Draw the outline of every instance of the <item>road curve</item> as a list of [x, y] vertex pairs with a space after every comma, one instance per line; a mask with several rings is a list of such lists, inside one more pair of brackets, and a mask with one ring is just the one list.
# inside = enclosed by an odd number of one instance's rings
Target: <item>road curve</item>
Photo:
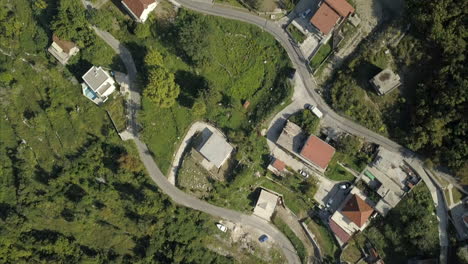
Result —
[[247, 215], [228, 209], [218, 207], [198, 199], [180, 190], [169, 182], [168, 180], [160, 170], [156, 164], [146, 144], [138, 138], [137, 112], [140, 108], [140, 92], [135, 83], [137, 71], [131, 54], [120, 42], [107, 32], [94, 27], [96, 34], [112, 47], [116, 53], [120, 56], [127, 70], [130, 81], [130, 97], [127, 103], [127, 111], [130, 124], [127, 128], [132, 135], [141, 159], [149, 175], [163, 193], [167, 195], [177, 204], [209, 214], [238, 224], [250, 226], [266, 234], [272, 238], [281, 249], [285, 258], [287, 259], [288, 263], [297, 264], [301, 262], [292, 244], [287, 237], [283, 234], [274, 226], [268, 222], [258, 217], [251, 215]]

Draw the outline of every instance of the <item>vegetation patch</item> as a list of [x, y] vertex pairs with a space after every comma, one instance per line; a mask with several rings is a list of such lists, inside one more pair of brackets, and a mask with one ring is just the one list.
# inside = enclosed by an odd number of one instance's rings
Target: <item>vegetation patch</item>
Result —
[[294, 123], [300, 127], [307, 133], [312, 135], [317, 134], [320, 122], [320, 119], [308, 109], [304, 109], [289, 117], [289, 121], [293, 122]]
[[316, 53], [313, 57], [310, 62], [310, 65], [312, 69], [315, 69], [321, 65], [323, 61], [327, 58], [327, 56], [331, 53], [332, 49], [331, 45], [328, 43], [324, 43], [326, 44], [321, 45], [317, 52]]
[[302, 242], [294, 233], [289, 227], [286, 223], [285, 223], [279, 218], [274, 215], [272, 219], [272, 220], [275, 225], [291, 242], [296, 250], [297, 253], [302, 262], [303, 263], [307, 263], [307, 253], [305, 248]]
[[308, 228], [314, 235], [316, 239], [324, 260], [330, 263], [334, 263], [336, 259], [340, 252], [339, 246], [337, 244], [331, 231], [321, 223], [319, 219], [314, 219], [308, 218], [305, 223], [306, 223]]
[[339, 164], [336, 156], [334, 156], [329, 164], [328, 168], [325, 172], [325, 176], [330, 179], [336, 181], [352, 181], [356, 178], [354, 176]]
[[118, 132], [121, 132], [125, 130], [127, 126], [127, 121], [125, 105], [125, 97], [117, 92], [115, 94], [111, 96], [110, 100], [106, 101], [104, 105], [103, 104], [104, 109], [108, 112], [112, 120], [115, 125]]
[[306, 38], [306, 36], [298, 29], [291, 23], [287, 26], [288, 33], [289, 32], [294, 40], [299, 44], [303, 42]]

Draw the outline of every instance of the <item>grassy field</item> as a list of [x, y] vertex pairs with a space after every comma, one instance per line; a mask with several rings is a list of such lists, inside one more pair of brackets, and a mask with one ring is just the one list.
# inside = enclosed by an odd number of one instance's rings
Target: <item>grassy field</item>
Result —
[[127, 119], [126, 117], [125, 100], [124, 96], [123, 96], [117, 92], [115, 92], [108, 101], [104, 103], [103, 108], [108, 111], [114, 123], [117, 128], [118, 132], [121, 132], [126, 129]]
[[347, 247], [344, 249], [342, 254], [341, 257], [342, 260], [347, 262], [350, 263], [355, 263], [360, 259], [362, 255], [360, 249], [361, 247], [358, 241], [351, 239], [348, 243]]
[[310, 63], [310, 65], [312, 69], [316, 69], [325, 59], [330, 53], [332, 48], [331, 47], [328, 43], [322, 45], [311, 60]]
[[339, 247], [335, 241], [333, 235], [329, 229], [320, 223], [316, 223], [315, 220], [308, 218], [306, 222], [308, 229], [314, 234], [322, 254], [323, 258], [332, 261], [330, 262], [335, 262], [337, 256], [339, 255], [340, 251]]
[[302, 242], [294, 233], [289, 227], [289, 226], [280, 219], [277, 217], [273, 216], [272, 220], [274, 224], [291, 242], [296, 250], [297, 253], [299, 257], [302, 261], [302, 263], [307, 263], [307, 253], [305, 248]]
[[295, 41], [299, 44], [303, 42], [306, 38], [306, 36], [301, 32], [300, 32], [292, 23], [287, 26], [288, 33], [289, 32]]
[[352, 181], [356, 178], [354, 176], [340, 165], [337, 162], [337, 157], [335, 156], [329, 164], [328, 168], [325, 172], [325, 176], [330, 179], [336, 181]]
[[[163, 172], [166, 172], [169, 167], [175, 148], [190, 124], [195, 120], [202, 119], [209, 121], [225, 132], [242, 130], [246, 132], [251, 130], [256, 124], [252, 121], [261, 122], [278, 103], [287, 98], [291, 91], [289, 87], [279, 84], [283, 81], [282, 72], [288, 64], [286, 54], [271, 36], [250, 25], [214, 17], [199, 17], [191, 12], [188, 16], [193, 16], [212, 26], [213, 30], [206, 37], [209, 41], [205, 52], [211, 54], [213, 58], [205, 63], [194, 65], [181, 58], [180, 50], [168, 45], [164, 41], [157, 38], [144, 40], [138, 43], [140, 50], [144, 50], [151, 46], [158, 49], [162, 54], [167, 68], [174, 72], [176, 81], [182, 89], [176, 105], [167, 109], [158, 108], [143, 97], [143, 110], [139, 117], [143, 127], [143, 136]], [[203, 101], [207, 109], [207, 113], [199, 117], [192, 115], [191, 108], [193, 103], [198, 100]], [[241, 106], [245, 100], [250, 101], [249, 109], [245, 109]], [[270, 96], [272, 90], [276, 90], [276, 98]], [[235, 133], [227, 133], [228, 137], [232, 137]], [[169, 29], [160, 33], [165, 34]]]

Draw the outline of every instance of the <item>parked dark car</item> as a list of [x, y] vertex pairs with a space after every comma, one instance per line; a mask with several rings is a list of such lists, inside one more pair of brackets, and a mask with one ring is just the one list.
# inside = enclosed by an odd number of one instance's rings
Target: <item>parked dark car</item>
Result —
[[268, 236], [264, 234], [259, 237], [259, 241], [263, 243], [264, 242], [268, 240]]

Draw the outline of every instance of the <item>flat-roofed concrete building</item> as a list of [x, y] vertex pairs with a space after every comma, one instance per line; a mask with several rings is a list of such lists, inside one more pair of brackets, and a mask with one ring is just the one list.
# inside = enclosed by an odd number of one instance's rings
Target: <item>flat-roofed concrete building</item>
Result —
[[262, 189], [256, 205], [254, 209], [254, 210], [253, 214], [262, 218], [268, 221], [270, 221], [272, 215], [274, 211], [279, 197], [275, 194], [266, 190]]
[[206, 169], [210, 171], [215, 168], [220, 169], [230, 157], [233, 150], [233, 147], [229, 144], [225, 138], [221, 136], [221, 133], [216, 133], [207, 128], [202, 131], [200, 136], [201, 140], [200, 144], [196, 147], [196, 151], [200, 153], [203, 158], [201, 165]]
[[116, 88], [114, 78], [110, 75], [108, 71], [100, 67], [92, 66], [82, 77], [83, 81], [82, 86], [83, 94], [89, 99], [95, 103], [98, 104], [105, 102], [108, 98], [108, 96], [114, 92]]
[[48, 50], [61, 64], [66, 65], [71, 57], [75, 55], [79, 52], [79, 48], [73, 42], [61, 39], [53, 33], [52, 39], [52, 43]]
[[282, 132], [278, 139], [276, 143], [283, 148], [288, 151], [292, 153], [299, 153], [303, 144], [304, 140], [306, 139], [306, 135], [304, 133], [301, 128], [292, 122], [286, 120], [286, 124], [282, 131]]
[[370, 82], [376, 91], [379, 95], [384, 95], [387, 93], [400, 86], [401, 84], [399, 75], [394, 73], [393, 71], [387, 68], [382, 71], [375, 76], [370, 80]]

